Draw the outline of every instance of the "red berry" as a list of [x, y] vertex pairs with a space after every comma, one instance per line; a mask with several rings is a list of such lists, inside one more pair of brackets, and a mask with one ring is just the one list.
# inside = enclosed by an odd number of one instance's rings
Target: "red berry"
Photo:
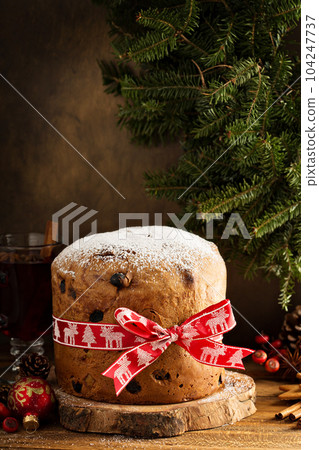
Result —
[[8, 408], [2, 403], [0, 401], [0, 421], [4, 420], [6, 417], [10, 416], [10, 412]]
[[3, 422], [2, 426], [4, 431], [11, 433], [16, 432], [18, 429], [18, 422], [15, 418], [11, 417], [7, 417]]
[[283, 358], [286, 358], [288, 353], [287, 349], [283, 349], [285, 348], [277, 350], [279, 351], [280, 355], [277, 355]]
[[268, 335], [260, 334], [255, 337], [255, 342], [259, 344], [264, 344], [268, 342], [269, 341], [269, 337]]
[[281, 348], [282, 344], [282, 341], [279, 339], [274, 340], [272, 343], [271, 341], [271, 346], [277, 349]]
[[269, 359], [268, 359], [265, 365], [265, 368], [268, 372], [273, 373], [278, 371], [280, 367], [280, 365], [279, 361], [275, 358], [271, 358]]
[[267, 360], [267, 353], [265, 351], [261, 350], [257, 350], [252, 356], [253, 361], [258, 364], [262, 364], [261, 365]]

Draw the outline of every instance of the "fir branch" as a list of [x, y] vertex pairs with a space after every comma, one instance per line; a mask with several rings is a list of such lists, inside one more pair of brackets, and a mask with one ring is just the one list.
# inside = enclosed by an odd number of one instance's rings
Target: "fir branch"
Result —
[[205, 88], [207, 88], [204, 76], [202, 71], [197, 63], [192, 58], [192, 61], [197, 68], [199, 72], [200, 78], [201, 76], [202, 86]]
[[[139, 143], [161, 142], [168, 139], [181, 140], [183, 154], [174, 166], [162, 171], [145, 174], [145, 184], [148, 195], [178, 201], [184, 212], [223, 212], [225, 216], [234, 211], [239, 211], [252, 237], [249, 241], [238, 236], [221, 243], [225, 255], [240, 262], [246, 276], [251, 276], [261, 270], [266, 277], [273, 275], [280, 279], [280, 302], [284, 308], [288, 305], [296, 282], [300, 279], [300, 184], [301, 176], [300, 153], [300, 83], [296, 83], [300, 70], [298, 55], [291, 57], [287, 51], [288, 33], [295, 28], [300, 16], [300, 0], [285, 0], [281, 2], [218, 0], [162, 0], [146, 2], [146, 11], [130, 0], [98, 0], [106, 5], [117, 66], [110, 64], [101, 65], [106, 92], [123, 95], [124, 101], [119, 110], [119, 123], [130, 131], [134, 140]], [[194, 220], [189, 222], [189, 229], [198, 233], [202, 226]], [[126, 62], [133, 61], [138, 69], [133, 71], [119, 60], [120, 55]], [[213, 170], [206, 169], [214, 164]]]
[[[193, 133], [195, 138], [198, 138], [211, 135], [217, 124], [218, 125], [222, 125], [225, 121], [232, 113], [232, 111], [230, 111], [222, 115], [217, 114], [211, 109], [200, 117], [205, 119], [202, 121], [206, 123], [206, 124], [203, 126], [199, 126], [193, 129], [192, 132]], [[210, 121], [207, 123], [208, 116], [210, 116]]]
[[202, 91], [201, 87], [182, 85], [158, 86], [127, 86], [123, 85], [122, 88], [122, 92], [129, 91], [147, 91], [147, 93], [149, 93], [153, 91], [164, 91], [179, 90], [183, 90], [187, 91], [189, 90]]
[[144, 24], [149, 26], [151, 22], [156, 23], [162, 24], [173, 30], [175, 34], [177, 31], [177, 29], [172, 24], [165, 20], [161, 19], [157, 17], [149, 17], [145, 15], [141, 12], [138, 17], [137, 20], [141, 22], [144, 22]]
[[207, 56], [210, 54], [204, 50], [197, 45], [193, 42], [188, 39], [184, 34], [179, 34], [180, 38], [187, 44], [193, 47], [197, 50], [203, 54]]
[[113, 26], [118, 32], [124, 36], [129, 37], [131, 39], [133, 39], [134, 38], [132, 34], [123, 30], [122, 27], [121, 27], [118, 25], [113, 21], [111, 21], [112, 28]]
[[[184, 25], [182, 29], [182, 32], [185, 32], [187, 30], [193, 15], [193, 10], [194, 12], [195, 6], [196, 4], [194, 0], [189, 0], [189, 12], [186, 20]], [[186, 6], [187, 8], [187, 3]]]
[[297, 189], [300, 190], [301, 184], [301, 162], [300, 160], [290, 165], [292, 166], [286, 168], [286, 178], [290, 187], [293, 189]]
[[[233, 66], [232, 72], [228, 74], [228, 77], [231, 77], [227, 82], [220, 85], [215, 89], [210, 88], [207, 92], [203, 92], [203, 95], [213, 97], [221, 91], [225, 91], [227, 87], [232, 83], [234, 86], [237, 82], [240, 85], [249, 79], [252, 75], [257, 70], [258, 65], [255, 61], [249, 60], [244, 62], [243, 61], [239, 61], [236, 66]], [[250, 70], [253, 68], [256, 70], [254, 71]]]
[[256, 19], [256, 13], [253, 17], [253, 21], [252, 28], [251, 37], [252, 51], [252, 55], [255, 56], [255, 51], [254, 47], [255, 37]]
[[301, 7], [300, 6], [300, 5], [297, 6], [288, 10], [282, 11], [278, 13], [273, 15], [273, 17], [278, 17], [282, 15], [289, 14], [291, 12], [295, 11], [299, 11]]
[[[142, 41], [142, 46], [134, 51], [131, 50], [124, 54], [120, 55], [120, 58], [128, 57], [134, 60], [136, 59], [136, 57], [144, 54], [146, 58], [140, 58], [139, 61], [151, 61], [155, 59], [159, 56], [164, 56], [165, 52], [168, 53], [167, 47], [170, 42], [173, 49], [173, 45], [176, 41], [176, 38], [169, 36], [168, 37], [160, 39], [150, 44], [144, 45]], [[161, 53], [155, 54], [150, 51], [163, 47]]]
[[[187, 164], [193, 168], [197, 171], [197, 175], [201, 175], [202, 173], [202, 169], [200, 168], [195, 164], [191, 161], [185, 158], [182, 160]], [[207, 175], [205, 173], [203, 176], [207, 181], [210, 185], [210, 181]], [[196, 174], [196, 172], [191, 172], [194, 173]]]
[[300, 215], [300, 201], [297, 201], [281, 209], [280, 206], [282, 205], [276, 205], [272, 208], [271, 212], [265, 214], [265, 218], [262, 218], [259, 225], [254, 227], [252, 231], [255, 237], [262, 237], [264, 234], [272, 232], [277, 228], [283, 225], [287, 221], [299, 215]]
[[[267, 118], [270, 113], [269, 106], [270, 100], [274, 91], [278, 96], [278, 92], [275, 88], [279, 80], [282, 76], [283, 71], [289, 74], [289, 62], [283, 54], [276, 54], [274, 61], [274, 66], [276, 70], [274, 77], [269, 90], [266, 95], [265, 108], [265, 112], [262, 123], [261, 134], [264, 135], [265, 131], [266, 124]], [[286, 81], [286, 77], [284, 77], [284, 82]]]
[[245, 278], [252, 279], [254, 274], [255, 273], [257, 269], [256, 266], [256, 262], [259, 256], [259, 252], [256, 252], [254, 256], [251, 259], [249, 263], [246, 267], [244, 273]]
[[[226, 31], [223, 29], [223, 25], [219, 24], [219, 29], [223, 34], [217, 38], [215, 36], [216, 44], [213, 49], [207, 52], [207, 57], [202, 59], [206, 65], [210, 66], [211, 65], [216, 65], [223, 61], [226, 55], [226, 51], [229, 51], [233, 46], [236, 37], [232, 32], [234, 24], [233, 20], [232, 22], [225, 21]], [[211, 24], [208, 28], [212, 29]]]
[[226, 186], [221, 190], [215, 187], [215, 194], [213, 198], [204, 203], [199, 206], [199, 211], [207, 213], [215, 213], [213, 212], [223, 213], [228, 212], [236, 208], [239, 204], [243, 205], [246, 203], [250, 202], [254, 199], [261, 193], [266, 191], [267, 186], [264, 180], [258, 181], [257, 177], [252, 185], [245, 181], [241, 184], [235, 187], [230, 186]]
[[284, 261], [287, 267], [285, 275], [281, 278], [280, 288], [279, 303], [282, 305], [283, 309], [287, 310], [294, 290], [295, 280], [294, 272], [298, 271], [298, 264], [294, 264], [292, 253], [289, 248], [287, 243], [283, 249], [283, 253]]
[[207, 68], [202, 71], [202, 73], [206, 73], [207, 72], [215, 69], [216, 68], [221, 68], [225, 67], [231, 69], [233, 69], [233, 66], [225, 64], [220, 64], [216, 65], [212, 67]]
[[259, 93], [260, 93], [261, 85], [262, 80], [261, 75], [260, 67], [258, 65], [258, 76], [259, 80], [258, 85], [255, 96], [251, 105], [246, 121], [248, 125], [251, 115], [252, 111], [257, 100]]
[[275, 56], [277, 49], [277, 48], [274, 41], [271, 31], [269, 31], [269, 35], [273, 49], [273, 53]]

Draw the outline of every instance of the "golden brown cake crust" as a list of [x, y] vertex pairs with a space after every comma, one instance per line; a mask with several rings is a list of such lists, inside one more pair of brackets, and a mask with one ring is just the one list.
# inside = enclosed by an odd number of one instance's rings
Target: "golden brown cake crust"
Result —
[[[226, 284], [226, 270], [224, 262], [215, 245], [193, 234], [167, 227], [134, 227], [115, 232], [98, 234], [81, 240], [66, 248], [55, 260], [52, 267], [53, 314], [64, 319], [88, 322], [100, 319], [100, 323], [116, 323], [113, 312], [120, 307], [127, 307], [158, 323], [165, 328], [181, 324], [192, 315], [225, 298]], [[112, 380], [101, 375], [123, 352], [73, 348], [55, 343], [55, 360], [58, 383], [67, 393], [95, 400], [127, 404], [154, 404], [182, 402], [208, 396], [218, 388], [224, 377], [224, 369], [213, 367], [199, 363], [187, 352], [173, 343], [155, 362], [138, 374], [117, 398]], [[110, 283], [110, 277], [118, 272], [133, 274], [129, 287], [118, 288]]]

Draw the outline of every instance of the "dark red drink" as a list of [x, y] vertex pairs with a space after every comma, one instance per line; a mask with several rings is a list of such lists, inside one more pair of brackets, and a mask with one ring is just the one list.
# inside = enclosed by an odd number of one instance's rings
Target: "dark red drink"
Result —
[[28, 263], [0, 263], [0, 309], [3, 319], [7, 322], [3, 330], [6, 335], [28, 341], [33, 340], [40, 336], [51, 324], [52, 307], [51, 306], [51, 276], [50, 263], [39, 262]]
[[11, 338], [15, 338], [25, 341], [31, 341], [37, 338], [48, 329], [52, 321], [51, 290], [51, 262], [62, 247], [58, 244], [43, 245], [44, 235], [37, 233], [28, 233], [26, 234], [9, 234], [0, 236], [0, 327], [2, 332]]

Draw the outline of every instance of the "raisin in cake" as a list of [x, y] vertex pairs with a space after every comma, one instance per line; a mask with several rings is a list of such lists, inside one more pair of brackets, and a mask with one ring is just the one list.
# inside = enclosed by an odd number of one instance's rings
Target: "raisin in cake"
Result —
[[[225, 298], [226, 284], [226, 271], [225, 264], [215, 245], [193, 234], [175, 228], [154, 226], [150, 227], [132, 227], [117, 231], [98, 234], [81, 239], [65, 249], [55, 260], [52, 266], [53, 314], [64, 319], [83, 322], [116, 323], [113, 312], [120, 307], [127, 307], [158, 323], [166, 328], [183, 323], [186, 319], [207, 307]], [[120, 356], [121, 351], [108, 351], [67, 347], [55, 342], [55, 360], [58, 383], [65, 392], [81, 397], [113, 403], [134, 404], [160, 404], [181, 402], [205, 397], [217, 390], [224, 381], [224, 369], [198, 363], [185, 349], [173, 344], [152, 364], [139, 373], [116, 398], [113, 380], [100, 374]], [[116, 287], [110, 280], [115, 273], [130, 273], [131, 281], [127, 287]]]

